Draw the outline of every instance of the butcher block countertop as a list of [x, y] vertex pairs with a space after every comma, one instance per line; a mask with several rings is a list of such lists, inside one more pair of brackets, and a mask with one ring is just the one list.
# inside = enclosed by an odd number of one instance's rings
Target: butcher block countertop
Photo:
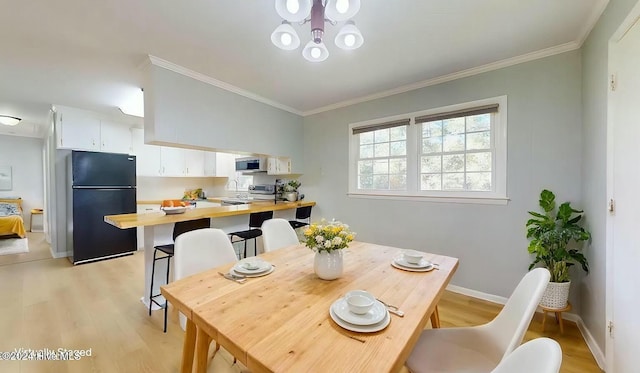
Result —
[[246, 215], [254, 212], [273, 211], [292, 209], [305, 206], [314, 206], [317, 204], [313, 201], [281, 202], [274, 204], [274, 202], [256, 202], [254, 201], [250, 204], [191, 209], [187, 209], [185, 213], [168, 215], [163, 212], [144, 213], [138, 214], [134, 213], [128, 214], [108, 215], [103, 218], [105, 222], [121, 229], [166, 224], [203, 218], [215, 218], [239, 215]]

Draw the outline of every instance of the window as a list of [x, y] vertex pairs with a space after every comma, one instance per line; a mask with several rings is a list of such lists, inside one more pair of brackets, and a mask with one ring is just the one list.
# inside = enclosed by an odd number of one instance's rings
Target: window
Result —
[[352, 196], [431, 199], [435, 200], [489, 203], [505, 203], [506, 196], [506, 96], [371, 121], [352, 124], [350, 128], [350, 192]]

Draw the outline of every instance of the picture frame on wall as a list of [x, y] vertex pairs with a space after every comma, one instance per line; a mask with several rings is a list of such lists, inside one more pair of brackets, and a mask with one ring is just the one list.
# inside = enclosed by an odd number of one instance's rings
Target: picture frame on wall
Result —
[[12, 170], [11, 166], [0, 166], [0, 191], [3, 191], [12, 190]]

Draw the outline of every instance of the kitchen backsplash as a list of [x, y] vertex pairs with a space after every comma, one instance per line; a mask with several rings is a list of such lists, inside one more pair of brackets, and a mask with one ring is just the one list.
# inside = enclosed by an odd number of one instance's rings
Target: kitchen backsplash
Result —
[[137, 200], [152, 200], [175, 199], [181, 199], [185, 191], [200, 188], [205, 192], [208, 197], [227, 195], [225, 188], [227, 182], [227, 178], [208, 178], [196, 177], [192, 178], [178, 177], [174, 178], [166, 177], [149, 177], [137, 176]]

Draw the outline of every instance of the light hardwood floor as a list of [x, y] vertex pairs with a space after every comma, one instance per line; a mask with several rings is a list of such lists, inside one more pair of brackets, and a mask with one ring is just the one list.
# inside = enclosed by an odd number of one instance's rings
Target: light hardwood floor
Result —
[[[162, 332], [162, 312], [158, 311], [149, 316], [139, 300], [143, 290], [143, 252], [135, 255], [72, 267], [67, 259], [43, 259], [11, 264], [0, 265], [0, 351], [12, 351], [17, 348], [44, 349], [91, 349], [92, 357], [74, 361], [0, 361], [0, 372], [177, 372], [179, 368], [183, 335], [177, 321], [177, 314], [170, 309], [168, 334]], [[551, 322], [547, 322], [547, 332], [541, 333], [541, 315], [536, 315], [525, 338], [527, 340], [544, 335], [558, 340], [564, 350], [562, 373], [600, 372], [575, 324], [566, 322], [564, 335], [560, 335], [557, 326]], [[482, 324], [490, 320], [501, 310], [499, 305], [452, 293], [446, 292], [439, 306], [442, 327]], [[208, 372], [246, 372], [241, 366], [232, 364], [232, 357], [222, 350], [212, 360]], [[46, 244], [39, 233], [31, 233], [29, 243], [33, 246]]]

